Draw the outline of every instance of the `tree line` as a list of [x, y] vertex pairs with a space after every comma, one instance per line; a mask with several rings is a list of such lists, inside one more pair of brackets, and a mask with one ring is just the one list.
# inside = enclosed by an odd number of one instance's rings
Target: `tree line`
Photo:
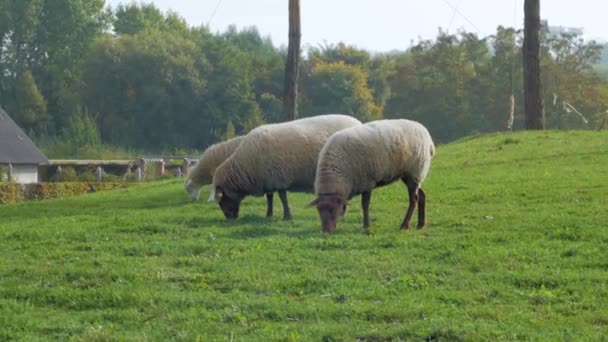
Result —
[[[190, 26], [177, 13], [161, 11], [152, 4], [128, 4], [112, 8], [106, 7], [103, 0], [0, 0], [0, 103], [18, 123], [39, 142], [62, 141], [76, 147], [102, 144], [151, 151], [176, 148], [199, 149], [224, 138], [243, 133], [263, 123], [283, 121], [282, 104], [286, 47], [277, 47], [254, 27], [238, 29], [234, 25], [216, 34], [204, 26]], [[413, 43], [407, 50], [388, 53], [374, 53], [343, 43], [309, 47], [300, 62], [299, 117], [325, 113], [346, 113], [365, 121], [383, 118], [410, 118], [424, 123], [438, 142], [447, 142], [470, 134], [523, 128], [522, 31], [499, 26], [493, 35], [486, 37], [467, 32], [449, 33], [440, 30], [436, 38]], [[597, 128], [605, 124], [608, 107], [608, 81], [593, 68], [606, 56], [601, 45], [572, 34], [552, 35], [543, 29], [541, 61], [547, 128]]]

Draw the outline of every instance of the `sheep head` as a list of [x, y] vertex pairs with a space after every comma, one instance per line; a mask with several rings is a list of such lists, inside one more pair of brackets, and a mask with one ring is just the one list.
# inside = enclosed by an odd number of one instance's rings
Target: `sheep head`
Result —
[[185, 190], [186, 190], [193, 201], [197, 201], [199, 199], [200, 191], [200, 186], [198, 186], [192, 181], [193, 180], [189, 178], [185, 181], [184, 186]]
[[311, 206], [316, 206], [319, 213], [323, 232], [333, 232], [336, 228], [338, 217], [343, 216], [346, 211], [347, 204], [347, 200], [337, 194], [323, 194], [318, 196], [315, 200], [310, 203]]
[[242, 199], [236, 196], [232, 196], [224, 191], [221, 187], [215, 187], [215, 200], [219, 205], [225, 215], [226, 219], [234, 219], [238, 218], [240, 206], [240, 203]]

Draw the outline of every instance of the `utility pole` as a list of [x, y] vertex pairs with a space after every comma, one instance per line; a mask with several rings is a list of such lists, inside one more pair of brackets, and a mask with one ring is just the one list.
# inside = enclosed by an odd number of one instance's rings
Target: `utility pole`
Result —
[[300, 23], [300, 9], [299, 0], [289, 0], [289, 33], [288, 52], [285, 70], [283, 101], [283, 116], [289, 121], [298, 118], [298, 91], [299, 71], [301, 30]]
[[540, 0], [525, 0], [524, 5], [524, 41], [523, 45], [524, 83], [524, 95], [525, 125], [527, 130], [541, 130], [545, 129], [544, 108], [541, 83], [540, 60]]

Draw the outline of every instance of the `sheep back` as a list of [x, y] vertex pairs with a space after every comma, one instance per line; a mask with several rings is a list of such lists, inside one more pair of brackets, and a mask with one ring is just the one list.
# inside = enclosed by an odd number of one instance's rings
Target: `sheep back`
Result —
[[264, 125], [254, 129], [244, 138], [239, 146], [229, 158], [217, 168], [213, 178], [213, 187], [219, 187], [231, 197], [242, 197], [247, 194], [258, 196], [277, 190], [285, 190], [307, 192], [313, 192], [317, 160], [320, 151], [324, 144], [331, 135], [339, 130], [361, 124], [357, 119], [346, 115], [334, 114], [327, 114], [281, 123]]
[[385, 185], [404, 177], [409, 177], [418, 184], [422, 183], [426, 177], [430, 167], [431, 159], [435, 152], [435, 148], [431, 137], [427, 129], [418, 122], [402, 119], [373, 121], [360, 126], [348, 128], [334, 134], [327, 142], [320, 153], [315, 184], [315, 195], [332, 194], [338, 194], [347, 200], [360, 193], [371, 191], [376, 187]]

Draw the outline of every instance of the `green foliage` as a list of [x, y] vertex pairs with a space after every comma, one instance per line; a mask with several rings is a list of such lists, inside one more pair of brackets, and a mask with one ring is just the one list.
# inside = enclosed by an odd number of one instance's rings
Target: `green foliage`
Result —
[[228, 140], [233, 138], [237, 136], [234, 125], [233, 126], [232, 121], [228, 121], [228, 122], [226, 126], [225, 132], [223, 136], [223, 140]]
[[369, 234], [363, 234], [359, 198], [354, 198], [335, 235], [322, 235], [317, 210], [305, 206], [312, 198], [310, 194], [288, 194], [294, 220], [265, 219], [265, 198], [245, 198], [238, 221], [226, 222], [216, 204], [190, 201], [179, 180], [143, 184], [135, 187], [77, 197], [0, 206], [0, 229], [0, 336], [6, 340], [139, 340], [236, 340], [374, 341], [423, 340], [603, 340], [607, 326], [608, 280], [605, 246], [608, 241], [605, 186], [607, 132], [529, 132], [475, 136], [439, 147], [426, 185], [429, 226], [422, 230], [398, 231], [408, 198], [401, 182], [374, 191], [371, 204], [372, 226]]
[[257, 127], [266, 123], [266, 121], [260, 110], [259, 111], [257, 108], [252, 111], [243, 124], [243, 128], [242, 130], [245, 134]]
[[601, 65], [596, 65], [595, 68], [596, 73], [603, 79], [607, 81], [608, 81], [608, 62], [607, 64]]
[[309, 115], [329, 113], [342, 113], [351, 115], [365, 121], [382, 118], [382, 109], [374, 103], [372, 93], [367, 84], [367, 74], [358, 66], [345, 64], [344, 62], [330, 63], [320, 62], [314, 66], [305, 86], [307, 95], [302, 107], [302, 112]]
[[[209, 65], [204, 56], [197, 54], [196, 43], [190, 39], [168, 32], [146, 31], [135, 34], [116, 37], [105, 37], [97, 41], [93, 49], [93, 53], [87, 64], [85, 74], [87, 84], [86, 97], [90, 112], [96, 114], [103, 141], [116, 145], [142, 147], [149, 146], [151, 141], [155, 146], [162, 147], [190, 145], [186, 139], [192, 137], [195, 130], [200, 127], [195, 114], [200, 112], [199, 103], [204, 97], [207, 85], [206, 74], [209, 70]], [[179, 132], [182, 134], [166, 134], [166, 132]], [[107, 95], [99, 98], [99, 92]]]
[[128, 34], [135, 34], [149, 29], [165, 31], [171, 31], [186, 32], [187, 26], [185, 20], [175, 13], [170, 12], [165, 15], [156, 7], [152, 4], [141, 4], [132, 3], [119, 5], [115, 11], [113, 24], [115, 33], [119, 35]]
[[7, 108], [14, 117], [14, 120], [21, 123], [23, 129], [29, 131], [44, 121], [47, 108], [45, 100], [38, 87], [30, 71], [26, 70], [16, 78], [12, 92], [14, 96], [14, 102], [9, 102]]
[[124, 148], [106, 145], [100, 145], [79, 147], [73, 145], [58, 138], [53, 139], [51, 138], [44, 137], [37, 140], [37, 145], [49, 159], [133, 159], [135, 156], [143, 154], [142, 153]]
[[390, 96], [390, 88], [387, 78], [392, 69], [390, 57], [381, 55], [377, 55], [372, 58], [369, 52], [343, 43], [324, 45], [318, 48], [311, 48], [308, 54], [308, 58], [305, 62], [309, 64], [313, 67], [320, 63], [344, 63], [348, 65], [357, 66], [367, 74], [367, 85], [370, 89], [374, 98], [374, 102], [382, 108]]
[[[87, 193], [124, 188], [133, 185], [132, 183], [116, 182], [106, 182], [102, 183], [86, 182], [81, 182], [69, 181], [71, 182], [49, 183], [34, 183], [22, 185], [15, 183], [0, 182], [0, 204], [16, 203], [28, 200], [41, 200], [68, 197], [81, 195]], [[73, 179], [76, 179], [74, 172]]]
[[18, 202], [23, 201], [24, 195], [22, 190], [21, 185], [13, 182], [7, 182], [0, 180], [0, 204], [14, 203]]

